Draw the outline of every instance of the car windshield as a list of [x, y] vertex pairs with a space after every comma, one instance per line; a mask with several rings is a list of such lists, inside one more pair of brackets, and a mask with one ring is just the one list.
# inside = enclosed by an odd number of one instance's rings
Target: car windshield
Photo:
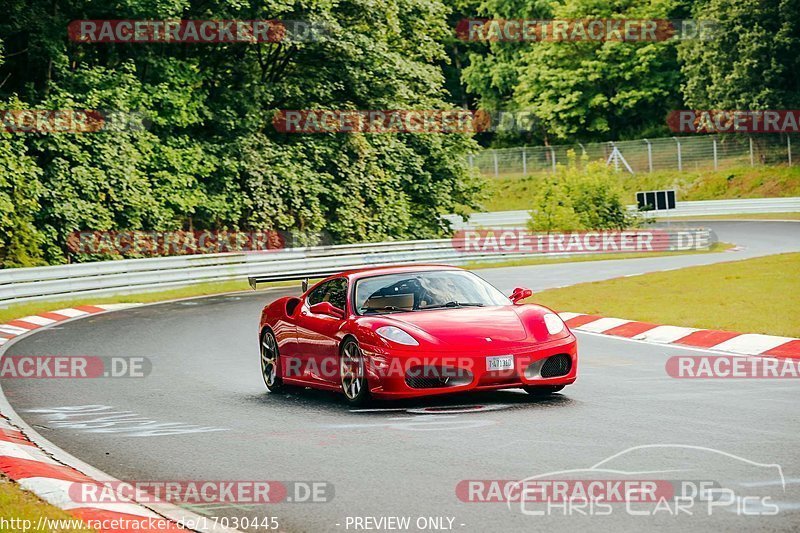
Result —
[[476, 275], [463, 271], [423, 271], [370, 277], [357, 280], [355, 288], [355, 308], [359, 314], [365, 314], [421, 311], [431, 309], [474, 307], [509, 305], [511, 301], [494, 287]]

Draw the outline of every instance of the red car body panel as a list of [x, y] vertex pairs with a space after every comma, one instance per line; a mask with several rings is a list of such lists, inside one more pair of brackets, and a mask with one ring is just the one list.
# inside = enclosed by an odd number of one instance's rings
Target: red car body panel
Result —
[[[455, 267], [435, 265], [415, 265], [354, 270], [328, 277], [311, 287], [300, 297], [283, 297], [266, 306], [261, 313], [259, 335], [267, 328], [274, 332], [280, 353], [278, 373], [285, 383], [340, 391], [339, 348], [346, 336], [357, 338], [367, 364], [365, 370], [372, 397], [399, 399], [480, 390], [515, 388], [526, 386], [554, 386], [572, 384], [577, 378], [577, 342], [565, 323], [562, 331], [555, 335], [549, 334], [543, 316], [554, 311], [536, 304], [511, 304], [502, 306], [440, 309], [382, 314], [359, 315], [354, 312], [352, 303], [355, 283], [358, 279], [380, 275], [430, 271], [461, 270]], [[337, 278], [347, 280], [347, 301], [343, 319], [311, 312], [306, 298], [317, 286]], [[406, 379], [411, 368], [432, 367], [456, 372], [469, 371], [469, 376], [453, 380], [452, 384], [436, 388], [412, 387]], [[531, 371], [548, 357], [565, 353], [572, 361], [567, 374], [549, 378], [538, 377]], [[419, 342], [418, 346], [403, 345], [385, 339], [375, 332], [381, 326], [395, 326], [410, 334]], [[487, 370], [486, 357], [513, 355], [513, 370]]]

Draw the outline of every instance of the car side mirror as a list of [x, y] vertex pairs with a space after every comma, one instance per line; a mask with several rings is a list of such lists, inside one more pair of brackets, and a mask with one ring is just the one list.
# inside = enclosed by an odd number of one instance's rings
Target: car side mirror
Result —
[[533, 291], [529, 289], [519, 287], [514, 289], [514, 290], [510, 296], [511, 301], [515, 304], [533, 295]]
[[334, 306], [329, 302], [321, 302], [310, 306], [310, 311], [314, 314], [318, 314], [330, 316], [339, 319], [345, 319], [345, 311]]

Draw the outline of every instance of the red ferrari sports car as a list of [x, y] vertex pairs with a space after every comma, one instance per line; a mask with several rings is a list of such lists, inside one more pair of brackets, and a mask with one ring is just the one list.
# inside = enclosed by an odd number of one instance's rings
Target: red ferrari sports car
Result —
[[[262, 375], [268, 390], [274, 392], [289, 384], [341, 391], [352, 405], [363, 404], [368, 398], [405, 398], [479, 390], [522, 388], [534, 395], [550, 395], [575, 381], [577, 369], [577, 340], [557, 314], [544, 306], [519, 303], [533, 293], [518, 287], [509, 298], [475, 274], [456, 267], [419, 265], [361, 269], [331, 275], [307, 290], [299, 297], [282, 297], [262, 309], [259, 330]], [[268, 276], [250, 278], [251, 285], [276, 279]]]

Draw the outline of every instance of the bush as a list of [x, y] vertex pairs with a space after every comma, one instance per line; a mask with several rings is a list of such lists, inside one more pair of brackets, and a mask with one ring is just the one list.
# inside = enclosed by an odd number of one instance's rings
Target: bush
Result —
[[14, 267], [35, 266], [43, 264], [39, 247], [43, 237], [35, 226], [34, 217], [40, 208], [39, 199], [43, 190], [40, 181], [41, 171], [36, 165], [34, 160], [27, 154], [26, 148], [21, 139], [5, 133], [0, 135], [0, 267]]
[[599, 162], [587, 163], [586, 159], [579, 164], [574, 152], [570, 152], [568, 165], [558, 165], [556, 173], [538, 182], [539, 189], [535, 192], [529, 227], [532, 231], [563, 231], [624, 229], [641, 225], [642, 219], [638, 214], [627, 211], [616, 171]]

